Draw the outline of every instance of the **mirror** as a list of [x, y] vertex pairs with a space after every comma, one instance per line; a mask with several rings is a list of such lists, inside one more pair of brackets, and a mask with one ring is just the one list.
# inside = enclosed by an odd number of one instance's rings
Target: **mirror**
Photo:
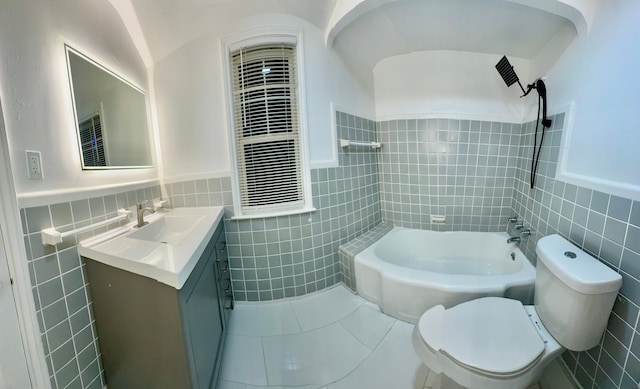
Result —
[[83, 170], [138, 168], [151, 167], [153, 163], [151, 150], [146, 99], [144, 91], [88, 57], [65, 45], [72, 98], [75, 116], [78, 141]]

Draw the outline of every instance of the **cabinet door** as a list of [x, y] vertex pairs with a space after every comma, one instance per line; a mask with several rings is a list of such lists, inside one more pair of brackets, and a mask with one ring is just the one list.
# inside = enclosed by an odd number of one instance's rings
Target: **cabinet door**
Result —
[[184, 306], [185, 321], [188, 332], [187, 337], [192, 355], [193, 367], [197, 376], [193, 387], [201, 389], [208, 389], [212, 386], [219, 349], [222, 344], [223, 327], [219, 304], [219, 295], [215, 277], [213, 260], [208, 260]]

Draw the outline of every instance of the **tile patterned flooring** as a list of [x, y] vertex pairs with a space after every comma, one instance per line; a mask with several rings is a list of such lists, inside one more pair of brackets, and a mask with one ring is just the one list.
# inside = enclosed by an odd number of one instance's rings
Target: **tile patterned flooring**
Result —
[[[463, 389], [445, 376], [432, 374], [413, 351], [411, 336], [414, 325], [390, 317], [380, 312], [377, 306], [352, 293], [341, 283], [334, 287], [303, 297], [268, 303], [237, 303], [230, 321], [220, 376], [219, 389], [394, 389]], [[531, 389], [539, 388], [535, 384]]]
[[412, 324], [397, 320], [379, 312], [378, 307], [353, 294], [343, 284], [304, 297], [269, 303], [237, 303], [231, 318], [220, 377], [219, 389], [290, 389], [295, 388], [312, 389], [420, 389], [427, 388], [460, 389], [461, 387], [445, 377], [431, 374], [414, 352], [411, 342]]

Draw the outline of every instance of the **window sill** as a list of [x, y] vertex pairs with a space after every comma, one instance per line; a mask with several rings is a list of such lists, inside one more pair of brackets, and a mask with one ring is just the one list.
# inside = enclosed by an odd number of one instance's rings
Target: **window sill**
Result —
[[256, 214], [243, 215], [239, 216], [232, 216], [230, 220], [239, 220], [256, 219], [277, 217], [284, 216], [289, 216], [310, 213], [317, 211], [316, 207], [307, 207], [295, 210], [291, 210], [274, 212], [268, 212]]

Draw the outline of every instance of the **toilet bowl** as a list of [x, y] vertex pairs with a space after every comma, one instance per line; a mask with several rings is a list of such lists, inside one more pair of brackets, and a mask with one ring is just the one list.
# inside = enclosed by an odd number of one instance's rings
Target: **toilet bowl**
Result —
[[447, 309], [441, 305], [431, 308], [423, 314], [413, 332], [414, 349], [424, 363], [434, 372], [445, 375], [464, 387], [471, 388], [511, 389], [526, 388], [539, 379], [545, 367], [565, 350], [583, 351], [597, 345], [602, 335], [622, 281], [620, 275], [556, 234], [539, 240], [537, 248], [538, 260], [536, 279], [535, 305], [523, 306], [520, 301], [497, 297], [486, 297], [466, 302]]

